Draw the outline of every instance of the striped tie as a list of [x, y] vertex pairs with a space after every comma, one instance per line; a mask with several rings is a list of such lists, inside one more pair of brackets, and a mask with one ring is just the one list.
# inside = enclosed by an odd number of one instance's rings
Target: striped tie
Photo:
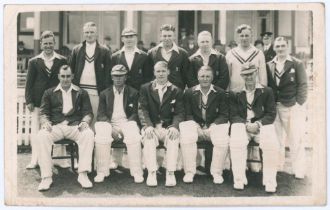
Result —
[[252, 110], [252, 105], [251, 104], [247, 102], [247, 108], [248, 110]]
[[51, 73], [51, 71], [47, 66], [45, 69], [47, 73], [48, 77], [50, 77]]

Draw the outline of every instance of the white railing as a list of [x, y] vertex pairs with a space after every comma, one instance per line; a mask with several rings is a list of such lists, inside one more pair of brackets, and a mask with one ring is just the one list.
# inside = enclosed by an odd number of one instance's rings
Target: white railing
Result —
[[20, 88], [18, 88], [17, 103], [17, 135], [18, 133], [17, 143], [19, 146], [26, 145], [30, 145], [31, 131], [31, 115], [30, 111], [26, 108], [24, 93], [24, 89]]

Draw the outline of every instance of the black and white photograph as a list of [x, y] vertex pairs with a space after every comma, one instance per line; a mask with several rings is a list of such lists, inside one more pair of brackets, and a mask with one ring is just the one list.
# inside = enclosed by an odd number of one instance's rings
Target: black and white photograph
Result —
[[326, 205], [326, 153], [325, 36], [324, 4], [319, 3], [191, 4], [125, 4], [57, 5], [6, 5], [4, 9], [4, 57], [5, 181], [5, 205], [23, 206], [237, 206]]

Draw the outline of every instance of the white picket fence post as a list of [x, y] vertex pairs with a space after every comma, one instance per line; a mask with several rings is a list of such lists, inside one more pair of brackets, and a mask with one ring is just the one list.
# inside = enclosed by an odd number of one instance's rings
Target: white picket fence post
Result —
[[29, 110], [27, 108], [25, 103], [24, 90], [25, 89], [18, 89], [17, 102], [17, 111], [18, 109], [17, 118], [17, 124], [18, 122], [17, 129], [18, 134], [17, 137], [18, 137], [17, 141], [17, 145], [20, 146], [24, 145], [26, 146], [30, 145], [31, 131], [31, 114]]

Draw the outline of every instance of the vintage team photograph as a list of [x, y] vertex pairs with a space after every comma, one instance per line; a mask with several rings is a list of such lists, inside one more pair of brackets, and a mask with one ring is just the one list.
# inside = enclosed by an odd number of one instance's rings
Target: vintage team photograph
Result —
[[72, 5], [5, 5], [4, 41], [5, 151], [5, 201], [6, 205], [51, 206], [155, 206], [288, 205], [326, 205], [326, 158], [324, 5], [316, 3], [286, 4], [226, 4]]

